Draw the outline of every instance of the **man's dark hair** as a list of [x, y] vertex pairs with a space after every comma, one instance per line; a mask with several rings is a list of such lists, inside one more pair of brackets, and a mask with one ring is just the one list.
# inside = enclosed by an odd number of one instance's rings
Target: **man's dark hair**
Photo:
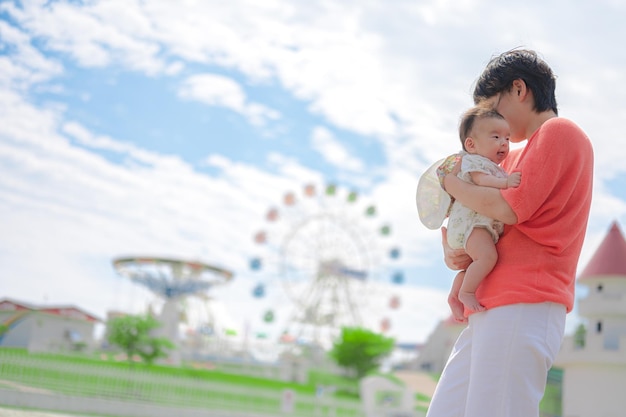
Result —
[[534, 96], [534, 110], [540, 112], [551, 110], [558, 114], [557, 104], [555, 94], [556, 78], [547, 63], [539, 57], [535, 51], [523, 49], [514, 49], [492, 58], [477, 81], [474, 89], [473, 98], [476, 105], [483, 100], [494, 96], [499, 93], [511, 90], [514, 79], [519, 79], [523, 80]]

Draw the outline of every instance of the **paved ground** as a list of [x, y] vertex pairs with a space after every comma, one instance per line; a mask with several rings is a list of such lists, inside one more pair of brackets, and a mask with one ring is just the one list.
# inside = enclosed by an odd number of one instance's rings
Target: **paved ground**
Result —
[[431, 376], [425, 373], [420, 372], [408, 371], [397, 371], [393, 374], [406, 384], [406, 385], [415, 391], [426, 395], [432, 397], [437, 383]]

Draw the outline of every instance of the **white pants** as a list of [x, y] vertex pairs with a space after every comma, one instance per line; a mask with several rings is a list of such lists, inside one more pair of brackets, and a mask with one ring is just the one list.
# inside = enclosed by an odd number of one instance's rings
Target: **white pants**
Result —
[[452, 351], [432, 399], [427, 417], [539, 417], [539, 405], [544, 393], [548, 372], [561, 346], [565, 324], [566, 310], [563, 305], [552, 303], [517, 304], [500, 307], [471, 315], [467, 327], [460, 335]]

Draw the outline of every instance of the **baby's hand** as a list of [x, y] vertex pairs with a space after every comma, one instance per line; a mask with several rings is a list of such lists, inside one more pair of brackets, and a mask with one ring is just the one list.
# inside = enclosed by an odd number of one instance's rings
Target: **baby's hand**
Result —
[[521, 172], [513, 172], [508, 176], [507, 181], [507, 188], [516, 188], [520, 185], [521, 181]]

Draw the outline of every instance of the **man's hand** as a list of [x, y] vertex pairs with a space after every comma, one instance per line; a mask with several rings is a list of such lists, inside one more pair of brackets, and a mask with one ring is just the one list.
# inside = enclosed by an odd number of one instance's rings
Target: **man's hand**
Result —
[[444, 254], [444, 261], [447, 267], [453, 270], [464, 270], [471, 264], [472, 260], [470, 256], [462, 249], [452, 249], [449, 245], [447, 241], [447, 231], [446, 227], [441, 227], [442, 235], [442, 243]]

